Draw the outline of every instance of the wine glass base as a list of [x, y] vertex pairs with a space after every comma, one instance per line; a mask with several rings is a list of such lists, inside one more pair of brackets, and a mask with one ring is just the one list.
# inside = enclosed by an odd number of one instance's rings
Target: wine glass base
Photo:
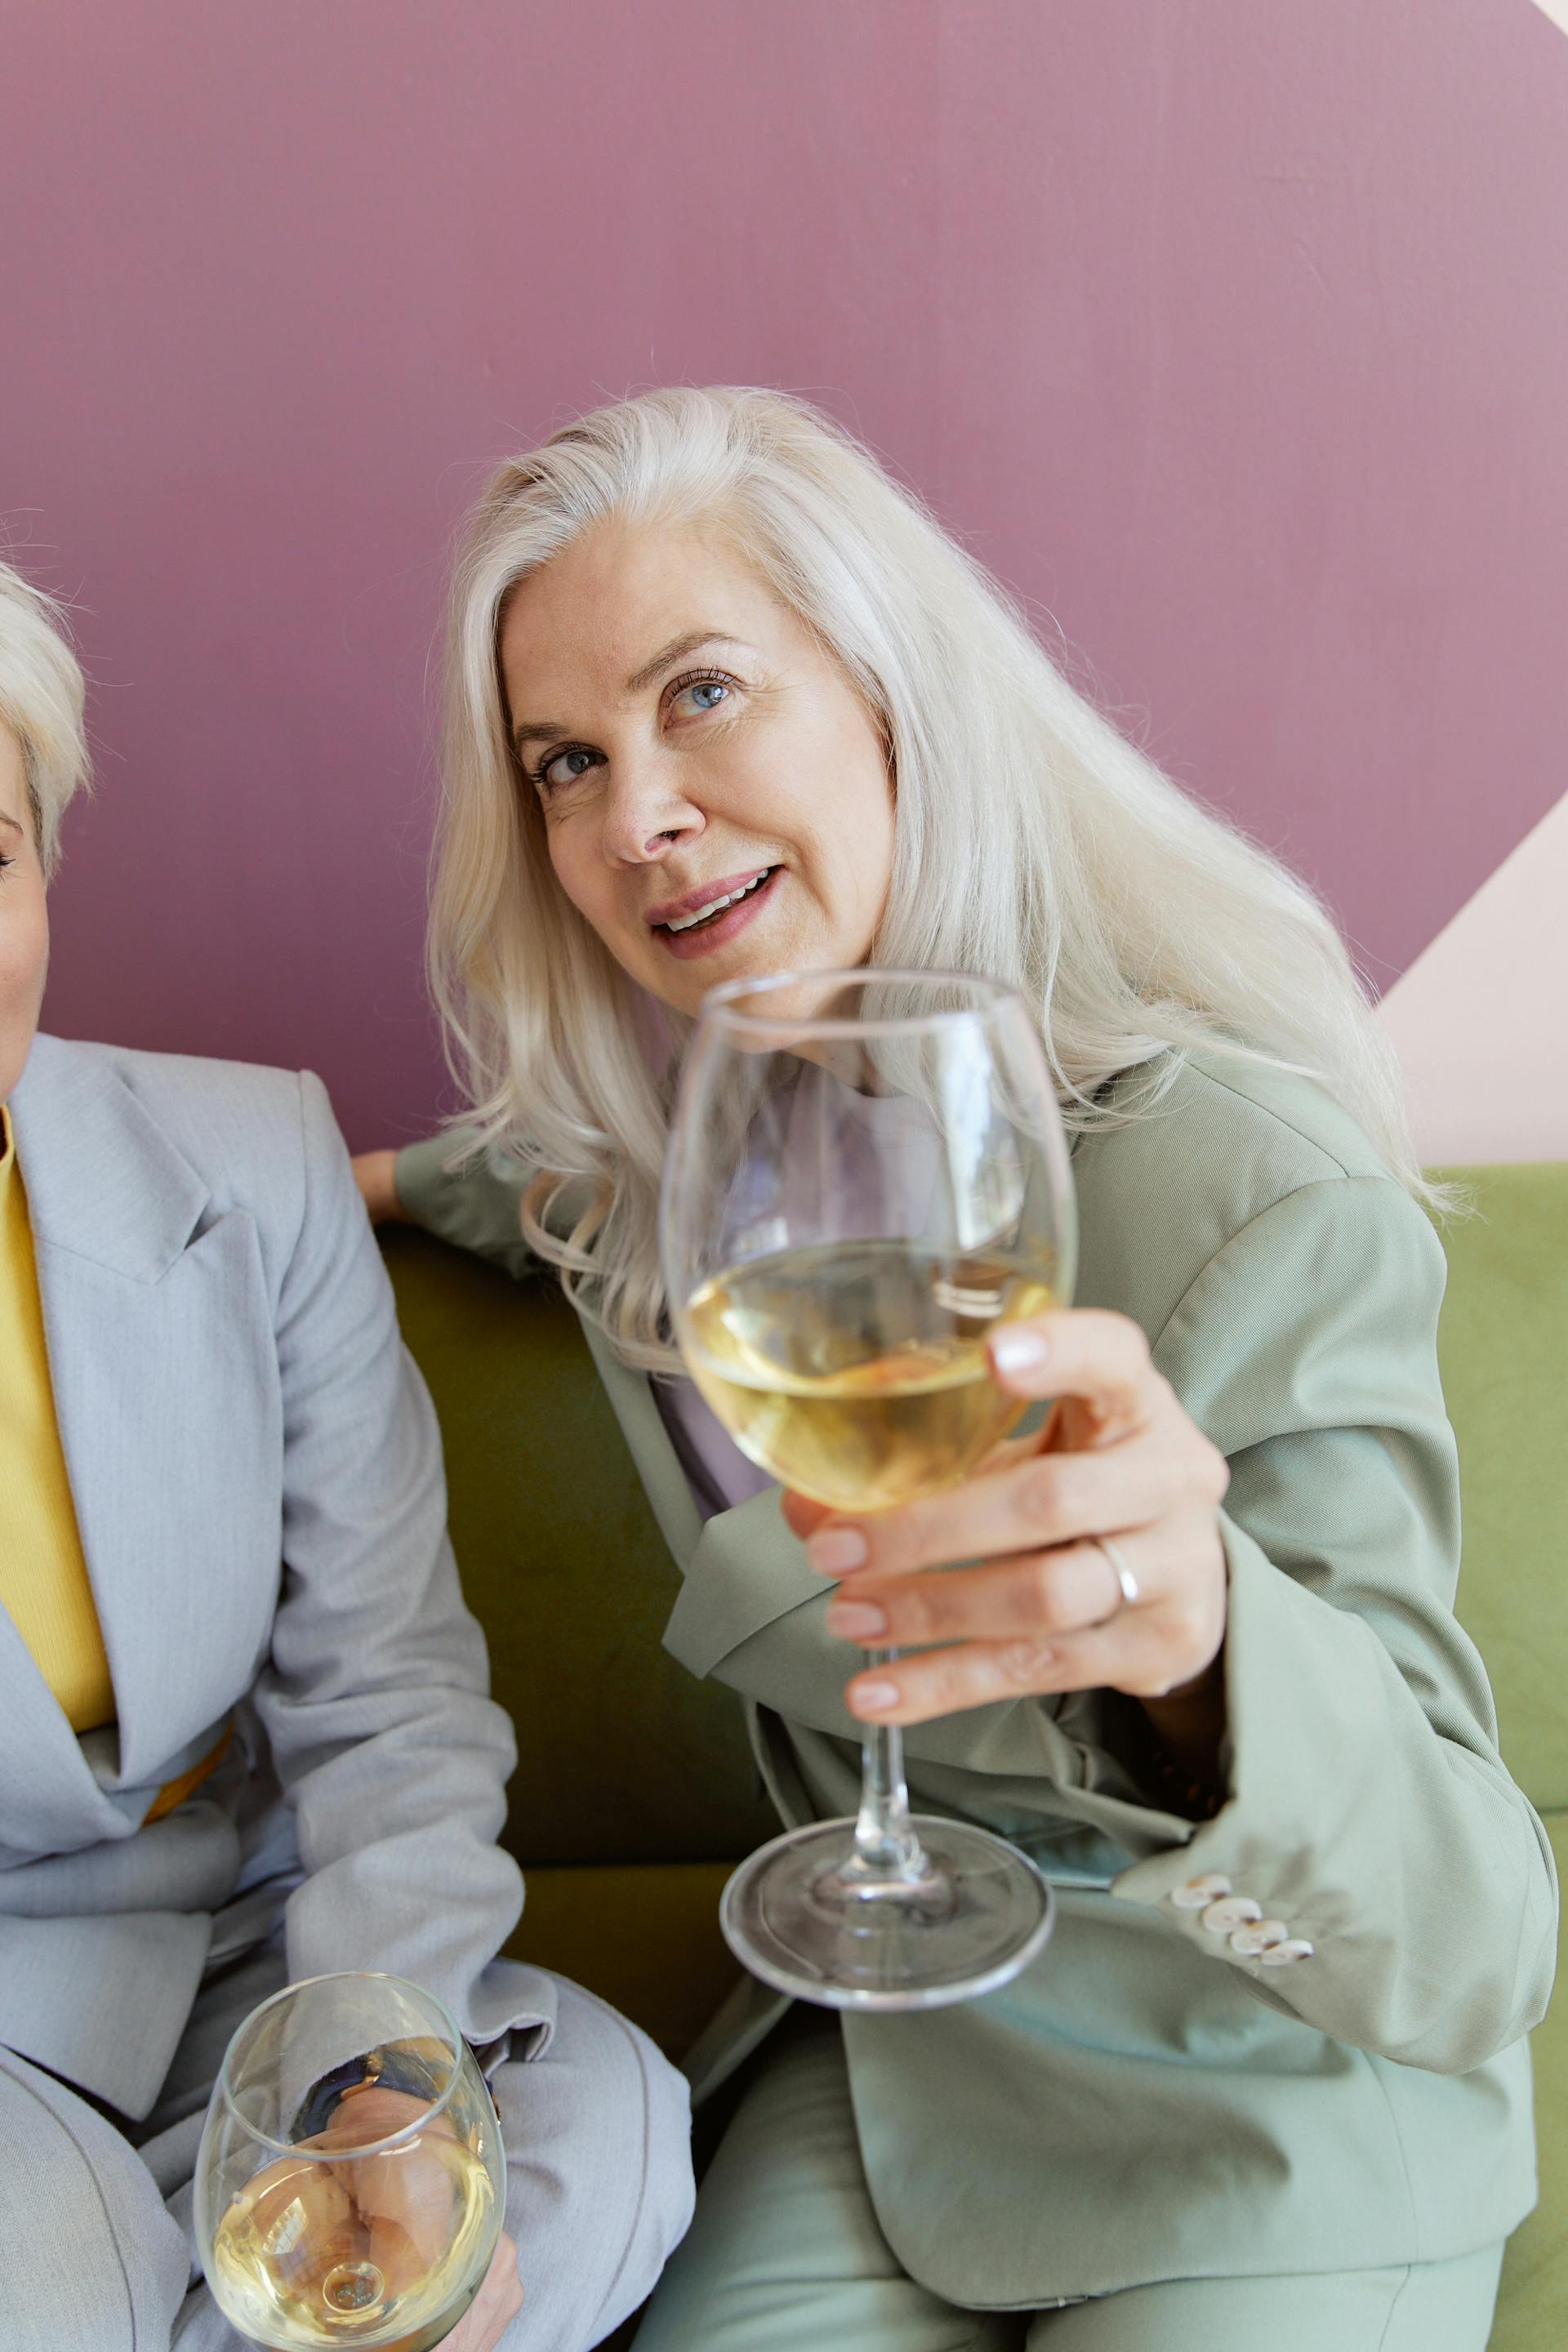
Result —
[[1008, 1982], [1039, 1953], [1053, 1929], [1055, 1907], [1051, 1888], [1028, 1859], [999, 1836], [964, 1822], [920, 1815], [910, 1821], [930, 1864], [925, 1876], [904, 1885], [854, 1881], [844, 1866], [853, 1862], [855, 1822], [847, 1819], [811, 1824], [773, 1840], [748, 1858], [730, 1877], [721, 1901], [721, 1927], [732, 1951], [752, 1974], [785, 1993], [820, 2005], [846, 2010], [895, 2011], [928, 2009], [975, 1999]]

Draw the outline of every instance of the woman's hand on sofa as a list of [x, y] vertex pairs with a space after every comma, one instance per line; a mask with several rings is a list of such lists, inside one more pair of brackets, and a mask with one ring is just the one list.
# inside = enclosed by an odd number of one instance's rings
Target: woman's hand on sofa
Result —
[[371, 1150], [353, 1157], [353, 1171], [372, 1223], [409, 1222], [397, 1193], [395, 1171], [397, 1154], [395, 1149]]

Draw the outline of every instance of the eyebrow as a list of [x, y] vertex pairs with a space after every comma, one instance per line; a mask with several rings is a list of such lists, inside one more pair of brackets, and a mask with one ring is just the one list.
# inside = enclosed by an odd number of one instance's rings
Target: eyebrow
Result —
[[12, 831], [26, 839], [26, 830], [19, 821], [12, 817], [5, 812], [0, 810], [0, 824], [10, 827]]
[[[647, 689], [668, 667], [700, 648], [710, 646], [738, 646], [740, 642], [717, 630], [701, 628], [685, 634], [671, 641], [625, 681], [624, 693], [632, 697]], [[573, 730], [560, 721], [531, 720], [515, 725], [512, 733], [513, 745], [519, 748], [527, 742], [567, 736]]]

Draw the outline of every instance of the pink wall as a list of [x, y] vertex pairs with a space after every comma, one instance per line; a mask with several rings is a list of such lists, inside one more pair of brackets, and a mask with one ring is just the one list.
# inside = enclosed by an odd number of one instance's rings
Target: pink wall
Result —
[[1401, 970], [1561, 792], [1568, 714], [1568, 41], [1526, 0], [272, 0], [264, 11], [197, 0], [55, 0], [6, 13], [0, 177], [0, 512], [27, 568], [79, 598], [101, 772], [97, 804], [75, 817], [58, 901], [53, 1025], [150, 1044], [314, 1065], [357, 1141], [417, 1130], [437, 1097], [437, 1056], [416, 972], [428, 797], [425, 675], [445, 540], [490, 461], [594, 398], [660, 379], [771, 381], [811, 393], [858, 425], [1007, 579], [1048, 612], [1162, 757], [1318, 881], [1383, 978]]

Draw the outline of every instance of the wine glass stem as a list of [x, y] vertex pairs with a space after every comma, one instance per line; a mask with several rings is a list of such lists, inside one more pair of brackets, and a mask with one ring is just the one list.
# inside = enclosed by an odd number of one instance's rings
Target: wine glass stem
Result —
[[[907, 1883], [924, 1877], [930, 1866], [910, 1823], [900, 1728], [890, 1726], [874, 1726], [868, 1730], [863, 1742], [862, 1795], [856, 1827], [853, 1874], [859, 1878]], [[891, 1649], [869, 1651], [866, 1664], [872, 1668], [889, 1665], [896, 1654]]]

